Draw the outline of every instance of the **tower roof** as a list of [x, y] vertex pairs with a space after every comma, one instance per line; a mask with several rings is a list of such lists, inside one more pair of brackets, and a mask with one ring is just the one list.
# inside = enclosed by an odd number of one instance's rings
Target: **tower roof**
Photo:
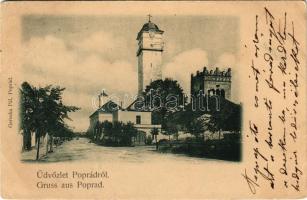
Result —
[[150, 31], [148, 30], [160, 33], [163, 33], [164, 31], [159, 29], [159, 27], [154, 23], [150, 21], [146, 23], [145, 23], [139, 32], [137, 36], [137, 41], [140, 38], [141, 34], [141, 33], [146, 32]]
[[145, 23], [142, 28], [141, 31], [150, 31], [148, 30], [160, 31], [158, 26], [155, 24], [151, 22], [147, 22], [149, 23]]

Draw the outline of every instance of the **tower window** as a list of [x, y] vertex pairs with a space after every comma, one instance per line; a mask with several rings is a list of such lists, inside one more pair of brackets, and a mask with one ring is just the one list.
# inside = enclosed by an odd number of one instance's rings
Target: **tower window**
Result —
[[224, 99], [225, 97], [225, 90], [223, 88], [221, 91], [221, 95]]

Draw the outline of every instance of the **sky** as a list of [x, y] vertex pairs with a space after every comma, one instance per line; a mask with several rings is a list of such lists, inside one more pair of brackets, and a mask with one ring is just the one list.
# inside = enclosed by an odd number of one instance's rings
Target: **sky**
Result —
[[[66, 88], [63, 95], [63, 103], [80, 107], [80, 111], [70, 114], [72, 121], [66, 121], [75, 131], [86, 131], [89, 126], [89, 115], [94, 112], [98, 105], [97, 95], [104, 89], [108, 95], [118, 102], [123, 101], [124, 106], [128, 106], [137, 91], [137, 59], [136, 55], [137, 47], [136, 35], [148, 20], [147, 16], [108, 16], [104, 15], [98, 16], [62, 16], [40, 15], [26, 15], [22, 21], [22, 43], [24, 48], [23, 59], [23, 79], [36, 86], [44, 86], [48, 84], [57, 85]], [[189, 95], [190, 81], [190, 75], [198, 70], [202, 70], [204, 66], [213, 69], [217, 67], [224, 69], [231, 67], [233, 72], [232, 85], [232, 98], [235, 102], [239, 102], [238, 86], [238, 79], [235, 75], [238, 68], [239, 32], [239, 21], [236, 17], [206, 16], [185, 16], [176, 15], [172, 16], [153, 16], [151, 21], [164, 31], [163, 38], [165, 45], [162, 60], [162, 70], [163, 78], [172, 78], [178, 80], [185, 92]]]

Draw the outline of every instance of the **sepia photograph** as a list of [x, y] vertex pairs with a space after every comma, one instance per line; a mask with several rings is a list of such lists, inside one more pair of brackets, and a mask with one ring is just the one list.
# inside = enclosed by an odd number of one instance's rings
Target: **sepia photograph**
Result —
[[238, 90], [239, 84], [236, 74], [238, 58], [239, 26], [238, 18], [218, 16], [214, 17], [202, 16], [154, 16], [149, 14], [145, 16], [124, 17], [120, 16], [103, 16], [99, 17], [27, 15], [22, 18], [22, 42], [25, 47], [25, 62], [22, 67], [24, 82], [20, 85], [21, 133], [23, 141], [22, 161], [60, 162], [64, 161], [127, 162], [154, 162], [163, 159], [202, 162], [208, 162], [212, 159], [231, 161], [241, 161], [241, 111], [240, 98]]
[[96, 1], [8, 1], [1, 4], [1, 66], [0, 70], [2, 91], [0, 108], [1, 148], [1, 197], [5, 199], [223, 199], [227, 198], [294, 199], [306, 198], [306, 103], [306, 5], [301, 1]]

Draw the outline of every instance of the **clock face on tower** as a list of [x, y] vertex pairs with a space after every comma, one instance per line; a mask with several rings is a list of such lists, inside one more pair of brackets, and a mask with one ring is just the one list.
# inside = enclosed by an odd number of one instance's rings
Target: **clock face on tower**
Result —
[[155, 32], [151, 30], [149, 31], [149, 35], [151, 39], [154, 38], [155, 34]]

